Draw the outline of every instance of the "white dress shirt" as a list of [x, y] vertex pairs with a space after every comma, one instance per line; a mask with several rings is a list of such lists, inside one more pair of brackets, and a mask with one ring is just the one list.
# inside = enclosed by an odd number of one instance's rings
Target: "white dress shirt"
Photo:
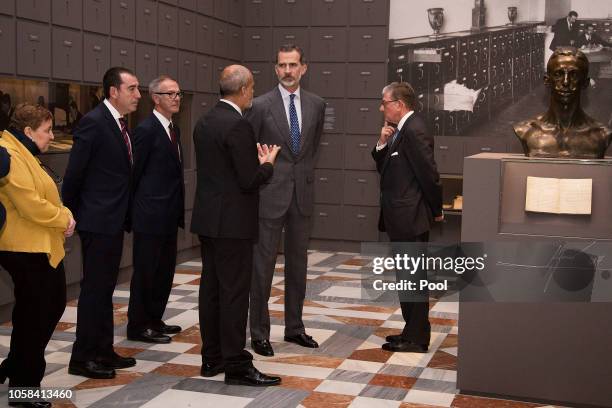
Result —
[[[290, 128], [291, 126], [291, 122], [289, 110], [290, 104], [290, 97], [291, 93], [284, 88], [280, 83], [278, 85], [281, 95], [285, 109], [286, 117]], [[300, 132], [301, 132], [302, 128], [302, 121], [301, 102], [300, 87], [293, 93], [296, 95], [294, 99], [294, 103], [296, 110]]]
[[163, 128], [164, 128], [169, 139], [172, 143], [172, 139], [170, 133], [169, 126], [172, 122], [170, 121], [163, 115], [156, 110], [154, 108], [153, 112], [154, 114], [160, 122]]
[[226, 99], [221, 98], [220, 101], [221, 101], [230, 105], [231, 106], [242, 116], [242, 112], [240, 108], [234, 103], [233, 102]]
[[[119, 127], [120, 133], [122, 132], [121, 122], [118, 120], [124, 118], [109, 101], [105, 98], [103, 102], [109, 110], [111, 113], [116, 122], [118, 127]], [[130, 150], [132, 150], [132, 146], [131, 137], [129, 137], [129, 130], [128, 133], [128, 140], [130, 144]]]

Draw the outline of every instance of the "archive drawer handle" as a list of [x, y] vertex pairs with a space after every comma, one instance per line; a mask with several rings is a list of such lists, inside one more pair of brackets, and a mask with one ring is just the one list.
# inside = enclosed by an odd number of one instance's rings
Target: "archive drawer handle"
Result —
[[144, 59], [149, 60], [151, 58], [149, 54], [147, 52], [144, 56]]
[[150, 15], [151, 14], [151, 10], [149, 8], [145, 8], [144, 10], [144, 14], [146, 15]]
[[163, 60], [166, 62], [172, 62], [172, 58], [171, 57], [167, 57]]
[[92, 47], [93, 51], [98, 52], [100, 52], [102, 49], [102, 47], [98, 45], [95, 45]]
[[203, 68], [208, 68], [208, 64], [206, 63], [202, 63], [201, 66]]
[[29, 34], [29, 39], [30, 41], [39, 42], [40, 40], [38, 35], [33, 34]]
[[208, 105], [208, 103], [206, 102], [202, 102], [199, 104], [203, 107], [209, 106]]
[[361, 37], [364, 39], [372, 39], [373, 37], [372, 35], [366, 34]]
[[482, 147], [481, 146], [480, 151], [485, 152], [491, 152], [492, 150], [492, 148], [490, 147]]
[[170, 21], [171, 19], [172, 21], [172, 16], [170, 14], [166, 14], [165, 17], [165, 19]]
[[335, 36], [333, 35], [323, 35], [322, 38], [326, 40], [329, 40], [334, 39]]
[[362, 0], [364, 4], [365, 3], [372, 3], [375, 1], [373, 0]]
[[251, 72], [255, 75], [258, 75], [262, 72], [259, 70], [254, 70]]
[[358, 144], [358, 147], [363, 148], [367, 148], [368, 146], [368, 144], [366, 143], [362, 143]]
[[64, 46], [68, 47], [72, 47], [73, 43], [73, 42], [68, 40], [64, 40], [63, 42]]
[[202, 25], [202, 29], [207, 30], [209, 29], [208, 25], [204, 24]]
[[323, 182], [327, 182], [328, 180], [328, 178], [326, 177], [321, 177], [320, 176], [319, 181]]
[[321, 142], [320, 145], [323, 146], [329, 146], [329, 142]]
[[324, 212], [319, 212], [319, 216], [323, 217], [327, 217], [328, 215], [328, 213]]
[[261, 40], [262, 37], [259, 35], [252, 35], [251, 38], [253, 40]]
[[369, 71], [364, 71], [360, 72], [360, 75], [365, 76], [370, 76], [371, 74], [371, 72]]
[[252, 4], [261, 4], [262, 2], [262, 0], [252, 0]]
[[289, 34], [288, 34], [284, 36], [284, 38], [290, 40], [294, 40], [296, 38], [295, 35]]
[[449, 148], [449, 147], [445, 145], [441, 145], [437, 148], [439, 148], [439, 150], [448, 150]]
[[332, 71], [322, 71], [322, 75], [331, 75], [332, 73]]
[[367, 180], [362, 178], [358, 178], [357, 181], [359, 183], [367, 183]]
[[191, 65], [191, 61], [189, 60], [184, 60], [184, 65]]
[[190, 19], [185, 19], [184, 22], [186, 25], [191, 25], [192, 23]]
[[223, 29], [219, 29], [218, 32], [219, 34], [223, 34], [224, 32], [224, 30]]
[[128, 54], [128, 51], [126, 50], [120, 50], [120, 55], [125, 56], [129, 55]]
[[236, 32], [234, 32], [233, 34], [232, 32], [232, 37], [234, 38], [238, 38], [239, 36], [240, 35]]
[[128, 8], [128, 4], [125, 2], [120, 2], [120, 6], [121, 8], [126, 9]]
[[3, 31], [1, 28], [0, 30], [0, 35], [4, 34], [3, 33]]
[[286, 3], [291, 4], [297, 3], [296, 2], [296, 0], [286, 0]]
[[361, 219], [367, 219], [367, 216], [363, 214], [358, 214], [357, 213], [356, 218]]
[[359, 109], [361, 113], [362, 112], [369, 112], [369, 108], [367, 108], [363, 107]]

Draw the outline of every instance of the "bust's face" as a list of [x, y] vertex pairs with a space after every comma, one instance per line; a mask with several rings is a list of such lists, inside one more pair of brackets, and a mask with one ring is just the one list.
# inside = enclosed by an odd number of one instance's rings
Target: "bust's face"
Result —
[[575, 56], [558, 56], [555, 60], [550, 63], [546, 78], [546, 82], [551, 88], [553, 98], [559, 103], [563, 105], [569, 105], [579, 96], [581, 89], [586, 81], [587, 73], [578, 63]]

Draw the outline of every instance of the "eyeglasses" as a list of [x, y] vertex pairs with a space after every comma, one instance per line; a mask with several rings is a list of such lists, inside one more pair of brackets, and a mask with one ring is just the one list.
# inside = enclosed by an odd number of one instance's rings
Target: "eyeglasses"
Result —
[[178, 91], [180, 92], [154, 92], [155, 94], [160, 95], [166, 95], [172, 100], [176, 99], [177, 97], [182, 98], [184, 97], [184, 92], [182, 91]]
[[381, 106], [386, 107], [387, 104], [390, 103], [398, 101], [399, 100], [381, 100]]

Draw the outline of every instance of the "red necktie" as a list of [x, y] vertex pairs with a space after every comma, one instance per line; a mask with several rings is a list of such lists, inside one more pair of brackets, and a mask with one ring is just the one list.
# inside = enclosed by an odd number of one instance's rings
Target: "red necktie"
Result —
[[125, 118], [119, 118], [119, 120], [121, 127], [121, 132], [125, 143], [127, 148], [130, 163], [132, 166], [133, 162], [132, 149], [129, 134], [127, 127], [127, 123]]
[[170, 123], [169, 126], [170, 137], [173, 145], [175, 146], [177, 156], [179, 159], [180, 161], [180, 152], [174, 127], [172, 123]]

